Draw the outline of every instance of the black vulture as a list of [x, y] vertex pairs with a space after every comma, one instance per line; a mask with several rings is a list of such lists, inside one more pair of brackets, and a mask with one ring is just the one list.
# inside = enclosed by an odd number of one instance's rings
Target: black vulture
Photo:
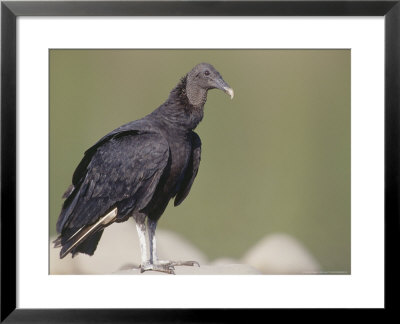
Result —
[[[63, 196], [65, 200], [56, 226], [59, 236], [54, 242], [56, 248], [61, 246], [60, 259], [71, 253], [73, 257], [78, 253], [93, 255], [105, 228], [115, 222], [125, 222], [131, 215], [136, 223], [141, 249], [141, 271], [152, 270], [173, 273], [175, 265], [200, 265], [195, 261], [162, 261], [157, 259], [155, 235], [156, 225], [171, 199], [175, 197], [173, 205], [178, 206], [188, 195], [199, 168], [201, 151], [201, 141], [198, 135], [193, 131], [202, 119], [209, 89], [220, 89], [233, 97], [233, 91], [213, 66], [205, 62], [197, 65], [181, 79], [164, 103], [155, 110], [143, 118], [126, 124], [112, 131], [87, 150], [72, 176], [72, 183]], [[149, 238], [149, 257], [147, 257], [146, 230]]]

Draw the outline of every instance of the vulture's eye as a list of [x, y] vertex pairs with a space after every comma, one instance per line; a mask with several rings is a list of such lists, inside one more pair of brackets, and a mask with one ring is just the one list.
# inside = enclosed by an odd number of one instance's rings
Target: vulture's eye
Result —
[[207, 69], [204, 73], [207, 77], [210, 73]]

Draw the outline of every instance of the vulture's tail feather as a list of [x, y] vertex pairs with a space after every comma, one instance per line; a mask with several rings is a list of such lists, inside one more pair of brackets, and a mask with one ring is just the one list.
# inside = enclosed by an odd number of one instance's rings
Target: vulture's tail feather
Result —
[[74, 230], [68, 230], [61, 234], [53, 243], [55, 244], [54, 247], [58, 247], [62, 246], [60, 253], [60, 258], [64, 258], [70, 251], [73, 256], [77, 253], [81, 252], [86, 254], [93, 255], [99, 241], [103, 232], [104, 228], [112, 223], [116, 220], [117, 212], [117, 208], [115, 208], [104, 216], [99, 219], [96, 223]]

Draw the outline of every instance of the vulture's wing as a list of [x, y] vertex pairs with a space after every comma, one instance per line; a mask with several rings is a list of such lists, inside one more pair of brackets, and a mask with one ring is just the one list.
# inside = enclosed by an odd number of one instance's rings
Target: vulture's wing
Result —
[[[98, 143], [86, 152], [85, 156], [74, 173], [73, 180], [73, 189], [67, 192], [68, 196], [65, 201], [57, 223], [57, 231], [62, 234], [56, 244], [62, 245], [64, 252], [73, 241], [81, 236], [79, 233], [86, 232], [88, 227], [94, 224], [98, 224], [98, 228], [90, 234], [92, 236], [115, 221], [123, 221], [134, 211], [138, 211], [146, 207], [155, 192], [157, 185], [169, 161], [169, 147], [167, 142], [160, 134], [136, 131], [129, 131], [115, 134]], [[113, 210], [117, 208], [114, 219], [100, 220]], [[91, 246], [89, 250], [95, 250], [97, 243], [95, 247]], [[99, 241], [101, 234], [97, 234]]]
[[198, 172], [200, 162], [201, 158], [201, 142], [200, 138], [197, 133], [193, 132], [192, 141], [192, 151], [190, 160], [182, 182], [179, 190], [175, 198], [174, 202], [174, 206], [180, 205], [182, 201], [186, 198], [190, 191], [191, 187]]

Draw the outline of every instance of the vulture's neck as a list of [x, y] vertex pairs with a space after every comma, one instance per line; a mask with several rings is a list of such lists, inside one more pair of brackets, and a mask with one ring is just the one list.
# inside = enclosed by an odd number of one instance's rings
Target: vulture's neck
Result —
[[197, 89], [193, 89], [187, 86], [187, 79], [185, 76], [171, 92], [167, 100], [157, 111], [162, 114], [163, 119], [176, 128], [186, 131], [193, 130], [199, 124], [203, 117], [204, 112], [203, 108], [207, 98], [207, 91], [201, 91]]
[[189, 102], [192, 106], [197, 107], [204, 107], [204, 105], [207, 99], [207, 91], [202, 88], [198, 87], [186, 87], [186, 94]]
[[207, 90], [197, 86], [191, 85], [188, 81], [188, 76], [184, 76], [180, 81], [173, 91], [171, 93], [172, 96], [178, 95], [179, 99], [180, 99], [181, 103], [190, 108], [202, 109], [206, 103], [207, 97]]

